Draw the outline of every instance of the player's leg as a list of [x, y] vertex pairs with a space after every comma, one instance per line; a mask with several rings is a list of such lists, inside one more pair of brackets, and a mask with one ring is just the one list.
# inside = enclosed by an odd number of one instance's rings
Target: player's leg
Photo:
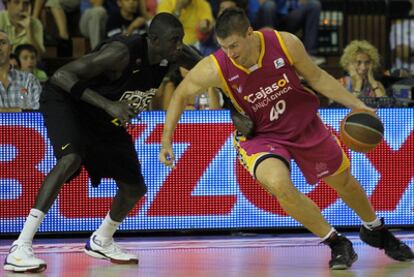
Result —
[[324, 181], [330, 186], [336, 190], [338, 194], [349, 207], [355, 211], [364, 222], [371, 222], [375, 221], [377, 217], [367, 196], [364, 190], [359, 183], [350, 173], [349, 167], [337, 175], [336, 175], [323, 178]]
[[353, 249], [352, 244], [348, 239], [338, 233], [324, 218], [320, 211], [319, 207], [308, 197], [296, 189], [291, 180], [289, 170], [283, 161], [275, 158], [268, 158], [263, 161], [257, 166], [256, 173], [256, 178], [270, 193], [276, 197], [279, 203], [285, 212], [304, 225], [309, 230], [316, 235], [321, 238], [322, 242], [330, 246], [332, 250], [332, 258], [329, 264], [331, 269], [347, 269], [356, 261], [357, 256]]
[[107, 259], [114, 263], [127, 264], [137, 264], [138, 260], [137, 256], [128, 253], [121, 249], [114, 241], [113, 236], [118, 227], [128, 214], [135, 206], [140, 199], [146, 194], [146, 187], [142, 178], [142, 182], [135, 184], [127, 184], [117, 180], [117, 184], [119, 188], [115, 197], [114, 198], [111, 209], [100, 226], [92, 235], [85, 247], [85, 253], [93, 257], [98, 258]]
[[81, 157], [76, 153], [80, 152], [79, 133], [75, 118], [71, 109], [70, 102], [63, 101], [54, 101], [60, 95], [51, 91], [47, 86], [43, 92], [44, 96], [49, 93], [53, 94], [52, 101], [41, 101], [41, 110], [44, 116], [46, 126], [48, 130], [48, 135], [53, 146], [55, 156], [57, 157], [57, 163], [46, 177], [37, 195], [34, 207], [31, 209], [23, 228], [17, 240], [13, 242], [9, 254], [6, 258], [4, 265], [5, 270], [20, 272], [38, 272], [43, 270], [47, 267], [44, 261], [35, 257], [32, 248], [32, 242], [33, 238], [50, 207], [54, 202], [63, 184], [79, 169], [81, 162]]
[[309, 230], [316, 235], [323, 238], [332, 228], [322, 215], [318, 206], [308, 197], [299, 191], [293, 184], [290, 177], [290, 172], [284, 162], [276, 158], [267, 158], [258, 164], [255, 172], [257, 180], [267, 191], [277, 198], [279, 203], [285, 212], [301, 223]]
[[[107, 159], [111, 161], [110, 166], [106, 163], [101, 165], [101, 168], [95, 168], [96, 175], [105, 176], [112, 176], [116, 181], [118, 188], [116, 195], [113, 200], [111, 208], [109, 212], [100, 226], [92, 235], [85, 248], [85, 252], [89, 255], [99, 258], [107, 259], [115, 263], [138, 263], [138, 258], [134, 255], [129, 254], [120, 249], [118, 245], [114, 243], [113, 236], [118, 227], [137, 203], [145, 194], [147, 190], [144, 179], [141, 172], [141, 167], [137, 155], [132, 137], [122, 128], [111, 134], [101, 145], [97, 146], [100, 152], [90, 158], [99, 159], [94, 161], [94, 165], [99, 163], [101, 153]], [[84, 163], [88, 164], [88, 160]]]
[[363, 241], [372, 246], [377, 248], [384, 249], [386, 254], [390, 257], [396, 260], [403, 261], [414, 260], [414, 254], [410, 248], [404, 243], [397, 239], [384, 225], [384, 220], [377, 217], [365, 192], [360, 184], [352, 175], [349, 168], [333, 176], [325, 177], [324, 179], [326, 183], [336, 190], [338, 194], [348, 206], [356, 212], [363, 222], [363, 224], [360, 230], [360, 237]]
[[63, 184], [77, 171], [80, 166], [80, 156], [72, 153], [61, 158], [46, 177], [38, 193], [34, 207], [31, 210], [25, 222], [22, 230], [17, 240], [13, 242], [4, 264], [4, 269], [6, 270], [18, 272], [39, 272], [46, 269], [46, 263], [42, 260], [35, 257], [33, 253], [32, 246], [33, 238], [49, 209], [54, 202]]

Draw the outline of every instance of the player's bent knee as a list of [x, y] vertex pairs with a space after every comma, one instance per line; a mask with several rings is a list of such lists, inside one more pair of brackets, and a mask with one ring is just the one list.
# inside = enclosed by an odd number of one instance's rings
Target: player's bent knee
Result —
[[294, 197], [297, 192], [294, 188], [290, 180], [288, 179], [278, 179], [276, 180], [271, 180], [267, 183], [269, 184], [264, 184], [264, 187], [273, 195], [280, 201], [291, 199], [293, 197]]
[[335, 189], [345, 189], [352, 186], [354, 182], [352, 182], [353, 178], [351, 174], [349, 169], [346, 169], [346, 170], [342, 172], [337, 175], [331, 176], [324, 178], [324, 181], [329, 185]]

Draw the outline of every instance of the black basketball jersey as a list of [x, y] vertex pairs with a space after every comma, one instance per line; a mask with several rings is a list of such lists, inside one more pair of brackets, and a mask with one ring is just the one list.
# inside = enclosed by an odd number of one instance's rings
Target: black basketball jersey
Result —
[[[115, 101], [130, 101], [136, 110], [140, 112], [144, 110], [148, 105], [169, 69], [168, 61], [164, 60], [159, 64], [150, 65], [148, 59], [148, 52], [146, 36], [132, 35], [130, 36], [120, 36], [107, 40], [97, 47], [95, 51], [106, 44], [115, 41], [123, 42], [129, 48], [129, 63], [123, 71], [120, 77], [115, 80], [110, 80], [105, 73], [85, 81], [87, 87], [92, 89], [108, 99]], [[79, 104], [86, 109], [92, 109], [94, 113], [106, 113], [102, 110], [84, 102]]]
[[[129, 101], [137, 112], [145, 110], [152, 99], [166, 74], [173, 71], [171, 69], [181, 66], [190, 69], [202, 58], [188, 46], [185, 46], [176, 63], [170, 65], [166, 59], [157, 64], [149, 65], [148, 56], [148, 46], [146, 36], [136, 35], [126, 36], [122, 35], [116, 37], [110, 38], [99, 44], [93, 51], [97, 51], [107, 44], [116, 41], [123, 43], [128, 47], [129, 53], [129, 62], [123, 71], [120, 77], [111, 81], [105, 73], [86, 80], [80, 80], [83, 84], [83, 86], [92, 89], [104, 97], [114, 101]], [[74, 105], [79, 116], [89, 122], [83, 122], [93, 128], [104, 128], [110, 125], [115, 126], [112, 122], [113, 118], [102, 109], [83, 101], [75, 100], [66, 92], [49, 82], [42, 96], [43, 99], [62, 97], [68, 101], [75, 102]]]

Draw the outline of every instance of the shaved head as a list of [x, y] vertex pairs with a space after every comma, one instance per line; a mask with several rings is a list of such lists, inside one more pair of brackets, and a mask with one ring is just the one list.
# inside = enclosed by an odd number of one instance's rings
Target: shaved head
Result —
[[148, 33], [150, 37], [157, 36], [155, 37], [160, 37], [169, 32], [167, 31], [173, 29], [178, 29], [183, 30], [183, 26], [181, 22], [173, 15], [169, 13], [159, 13], [153, 18], [149, 27], [149, 29]]

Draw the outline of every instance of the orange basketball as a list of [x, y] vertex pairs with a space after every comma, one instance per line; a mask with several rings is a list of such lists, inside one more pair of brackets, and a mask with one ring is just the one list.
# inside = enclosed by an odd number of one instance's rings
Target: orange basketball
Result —
[[384, 132], [384, 128], [382, 123], [375, 113], [363, 110], [355, 110], [350, 113], [343, 119], [341, 123], [340, 134], [341, 139], [345, 145], [353, 151], [365, 153], [373, 149], [382, 141]]

